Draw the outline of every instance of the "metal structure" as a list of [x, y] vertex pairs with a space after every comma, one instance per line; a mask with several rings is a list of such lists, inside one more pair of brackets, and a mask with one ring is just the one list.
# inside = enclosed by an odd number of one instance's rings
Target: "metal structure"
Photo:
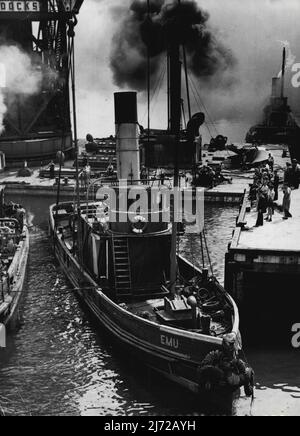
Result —
[[74, 148], [71, 131], [69, 78], [73, 56], [74, 44], [74, 28], [77, 23], [76, 14], [78, 14], [84, 0], [41, 0], [19, 1], [2, 0], [0, 4], [0, 45], [16, 45], [23, 51], [29, 55], [34, 67], [42, 73], [42, 82], [38, 93], [30, 96], [23, 94], [14, 95], [8, 88], [3, 90], [7, 111], [4, 120], [4, 130], [0, 138], [0, 150], [4, 151], [8, 161], [33, 160], [42, 160], [55, 156], [57, 151], [72, 152]]

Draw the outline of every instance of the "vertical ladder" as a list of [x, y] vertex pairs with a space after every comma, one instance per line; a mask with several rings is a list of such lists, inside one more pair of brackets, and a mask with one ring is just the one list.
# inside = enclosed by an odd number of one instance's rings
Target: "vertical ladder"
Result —
[[128, 239], [125, 237], [112, 237], [113, 249], [114, 262], [115, 280], [115, 288], [117, 297], [126, 298], [132, 296], [132, 287], [131, 272], [129, 254]]

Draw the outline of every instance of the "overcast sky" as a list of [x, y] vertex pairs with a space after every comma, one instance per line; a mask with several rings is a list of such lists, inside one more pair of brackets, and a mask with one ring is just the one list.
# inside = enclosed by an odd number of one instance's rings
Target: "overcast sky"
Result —
[[[233, 141], [242, 140], [248, 127], [259, 119], [262, 107], [270, 93], [272, 76], [276, 76], [280, 70], [282, 51], [282, 41], [288, 41], [295, 61], [300, 63], [300, 0], [197, 0], [198, 4], [210, 13], [210, 23], [219, 39], [232, 51], [237, 60], [237, 64], [231, 73], [234, 85], [229, 88], [216, 81], [215, 86], [208, 87], [203, 83], [196, 82], [198, 89], [211, 117], [217, 124], [217, 128]], [[118, 30], [122, 19], [122, 8], [129, 6], [132, 0], [85, 0], [79, 15], [79, 22], [76, 33], [77, 85], [79, 137], [83, 137], [89, 132], [98, 137], [114, 134], [113, 92], [118, 91], [118, 87], [113, 82], [113, 77], [110, 67], [111, 40]], [[162, 89], [152, 106], [152, 127], [166, 128], [166, 90]], [[289, 86], [292, 106], [294, 110], [300, 110], [300, 90]], [[144, 96], [139, 94], [139, 122], [146, 125], [146, 111], [144, 101]], [[201, 110], [192, 97], [193, 111]]]

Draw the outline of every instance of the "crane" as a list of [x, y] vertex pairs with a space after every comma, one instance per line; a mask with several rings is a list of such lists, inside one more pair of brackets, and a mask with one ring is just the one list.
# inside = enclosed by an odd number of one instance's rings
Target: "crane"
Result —
[[20, 50], [28, 55], [35, 68], [42, 72], [42, 82], [38, 93], [31, 95], [26, 95], [21, 92], [17, 95], [4, 88], [3, 93], [7, 109], [4, 119], [4, 128], [0, 138], [0, 150], [4, 152], [8, 161], [37, 160], [52, 158], [61, 148], [66, 153], [71, 153], [74, 147], [72, 139], [70, 113], [70, 71], [74, 47], [73, 41], [77, 19], [83, 0], [0, 0], [0, 46], [4, 44], [17, 46]]

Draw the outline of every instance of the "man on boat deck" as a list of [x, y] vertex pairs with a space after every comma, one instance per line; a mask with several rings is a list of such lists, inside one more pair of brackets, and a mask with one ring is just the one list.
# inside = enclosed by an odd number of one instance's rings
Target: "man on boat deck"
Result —
[[148, 177], [147, 170], [145, 166], [143, 165], [141, 169], [140, 176], [140, 178], [143, 184], [146, 184]]
[[110, 177], [114, 175], [114, 167], [112, 163], [112, 162], [111, 160], [107, 168], [107, 176]]
[[92, 135], [88, 133], [86, 136], [86, 145], [92, 145], [97, 146], [97, 142], [96, 144]]

